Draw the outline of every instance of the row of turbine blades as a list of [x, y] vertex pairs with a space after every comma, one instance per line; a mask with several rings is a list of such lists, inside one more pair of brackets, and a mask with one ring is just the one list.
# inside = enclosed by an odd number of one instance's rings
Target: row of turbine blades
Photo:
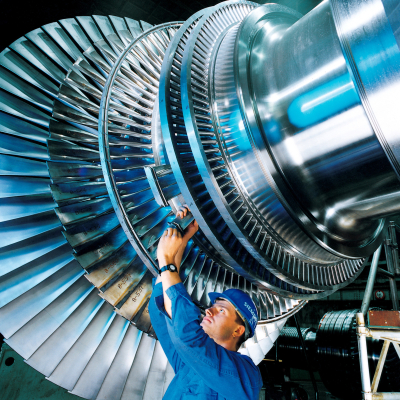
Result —
[[[117, 34], [129, 41], [151, 26], [129, 19], [96, 16], [65, 20], [39, 28], [16, 41], [0, 54], [0, 179], [1, 183], [0, 206], [0, 329], [8, 344], [26, 359], [28, 364], [47, 376], [49, 380], [84, 398], [161, 399], [174, 374], [158, 342], [141, 331], [152, 331], [145, 305], [135, 315], [131, 323], [120, 316], [108, 302], [101, 298], [82, 268], [66, 239], [68, 235], [54, 211], [58, 206], [52, 194], [51, 185], [68, 184], [77, 172], [78, 181], [88, 183], [93, 176], [93, 182], [102, 177], [100, 164], [89, 161], [56, 163], [49, 156], [52, 146], [57, 147], [58, 135], [84, 135], [81, 139], [97, 143], [97, 123], [92, 116], [85, 115], [92, 125], [92, 131], [85, 131], [54, 116], [54, 112], [61, 109], [66, 95], [76, 99], [85, 98], [84, 94], [69, 84], [67, 76], [78, 76], [83, 83], [84, 78], [75, 64], [89, 47], [110, 34]], [[111, 225], [105, 213], [105, 223], [100, 219], [100, 232]], [[75, 110], [78, 114], [83, 110], [76, 106]], [[124, 258], [124, 250], [120, 249], [120, 255]], [[98, 88], [94, 94], [102, 94]]]
[[89, 399], [107, 399], [111, 397], [117, 399], [161, 399], [174, 374], [158, 341], [138, 329], [116, 313], [107, 302], [99, 297], [94, 287], [83, 276], [82, 270], [78, 265], [66, 266], [32, 290], [0, 309], [1, 329], [6, 338], [6, 342], [22, 356], [30, 366], [47, 376], [50, 381], [81, 397]]
[[[0, 54], [0, 178], [2, 190], [0, 196], [0, 329], [9, 344], [21, 354], [31, 366], [48, 376], [50, 380], [85, 398], [106, 398], [112, 393], [114, 398], [160, 399], [173, 374], [167, 367], [166, 359], [155, 340], [140, 331], [152, 333], [147, 307], [151, 289], [151, 276], [121, 230], [106, 192], [97, 146], [97, 114], [103, 86], [110, 67], [123, 49], [149, 25], [125, 18], [94, 16], [63, 20], [32, 31], [12, 44]], [[152, 165], [148, 118], [151, 107], [151, 97], [146, 95], [135, 99], [131, 89], [127, 95], [122, 84], [113, 97], [114, 114], [110, 120], [110, 139], [121, 192], [125, 190], [127, 201], [132, 205], [130, 217], [142, 236], [154, 244], [161, 229], [173, 216], [171, 210], [156, 205], [139, 166]], [[198, 303], [208, 305], [207, 292], [232, 287], [241, 287], [255, 294], [262, 319], [278, 318], [297, 306], [300, 302], [256, 290], [242, 278], [218, 266], [195, 242], [191, 242], [185, 254], [182, 274], [187, 289]], [[174, 32], [169, 31], [155, 42], [161, 48]], [[143, 89], [139, 81], [152, 78], [143, 74], [136, 79], [136, 90]], [[151, 386], [146, 384], [149, 373], [154, 375]], [[259, 336], [264, 338], [267, 327], [261, 329]], [[150, 41], [152, 52], [160, 51]], [[124, 150], [132, 153], [127, 158]]]
[[[147, 332], [151, 328], [146, 306], [151, 293], [151, 280], [152, 276], [129, 241], [114, 212], [102, 174], [96, 131], [100, 105], [99, 103], [107, 75], [118, 56], [133, 39], [126, 31], [123, 35], [118, 31], [97, 41], [83, 52], [74, 64], [79, 74], [70, 69], [65, 80], [70, 87], [61, 86], [57, 97], [65, 102], [57, 102], [52, 115], [58, 121], [52, 121], [49, 128], [48, 150], [51, 161], [48, 165], [52, 182], [51, 189], [53, 198], [57, 204], [55, 211], [64, 227], [64, 235], [73, 249], [73, 256], [87, 272], [86, 278], [100, 290], [100, 296], [107, 300], [117, 312]], [[151, 34], [141, 41], [118, 75], [116, 88], [113, 92], [111, 106], [113, 110], [109, 114], [109, 144], [118, 190], [121, 194], [131, 222], [145, 247], [150, 248], [155, 256], [156, 243], [170, 220], [174, 217], [169, 207], [160, 207], [154, 199], [144, 171], [145, 166], [154, 165], [151, 138], [151, 125], [152, 111], [157, 92], [158, 75], [153, 66], [155, 60], [161, 65], [160, 59], [176, 29], [167, 27]]]
[[[130, 19], [96, 16], [63, 20], [32, 31], [12, 44], [0, 54], [0, 108], [1, 178], [2, 184], [0, 214], [2, 234], [0, 240], [2, 264], [1, 275], [1, 305], [7, 304], [30, 290], [68, 264], [72, 266], [80, 262], [83, 267], [89, 267], [93, 262], [93, 256], [97, 262], [107, 259], [107, 252], [99, 246], [97, 251], [83, 253], [73, 252], [66, 240], [68, 233], [60, 224], [60, 208], [73, 203], [74, 192], [84, 194], [91, 190], [98, 198], [85, 204], [86, 211], [73, 209], [68, 218], [77, 222], [67, 225], [78, 231], [79, 223], [84, 218], [86, 224], [82, 224], [81, 236], [102, 238], [112, 224], [117, 227], [106, 206], [107, 198], [99, 163], [52, 161], [52, 154], [60, 148], [60, 142], [65, 143], [62, 156], [68, 160], [68, 145], [74, 150], [77, 142], [61, 140], [62, 135], [86, 135], [83, 140], [96, 136], [96, 129], [83, 130], [79, 124], [69, 124], [56, 117], [58, 112], [82, 114], [97, 129], [97, 120], [83, 109], [74, 105], [73, 100], [77, 98], [89, 99], [78, 89], [70, 85], [66, 77], [74, 73], [85, 81], [76, 64], [85, 59], [84, 52], [96, 42], [105, 41], [106, 35], [118, 35], [128, 43], [143, 32], [139, 22]], [[151, 290], [151, 277], [135, 256], [136, 263], [141, 265], [135, 275], [145, 286], [139, 306], [130, 318], [144, 331], [150, 331], [150, 322], [144, 313]], [[97, 221], [99, 228], [96, 233], [92, 226], [88, 227], [89, 218], [85, 218], [90, 207], [93, 214], [103, 207], [103, 220]], [[121, 260], [128, 258], [128, 267], [132, 267], [130, 245], [118, 249]], [[108, 244], [116, 246], [127, 241], [116, 229]], [[121, 280], [130, 290], [134, 284], [121, 275], [119, 282], [111, 282], [121, 286]], [[68, 107], [63, 99], [66, 92], [72, 99]], [[62, 189], [69, 186], [70, 193], [63, 196]], [[114, 260], [108, 259], [108, 267], [112, 270]], [[151, 26], [143, 22], [144, 29]], [[55, 177], [51, 180], [52, 171]]]

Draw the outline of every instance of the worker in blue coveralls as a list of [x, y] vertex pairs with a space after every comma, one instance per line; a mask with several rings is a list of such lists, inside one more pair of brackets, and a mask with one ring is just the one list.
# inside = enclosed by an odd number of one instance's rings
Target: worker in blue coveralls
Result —
[[[195, 399], [200, 400], [258, 400], [262, 382], [260, 371], [250, 358], [237, 352], [241, 344], [249, 337], [253, 336], [258, 320], [256, 308], [249, 295], [238, 289], [229, 289], [222, 293], [208, 293], [213, 306], [206, 310], [206, 315], [202, 320], [199, 308], [193, 303], [180, 278], [179, 271], [183, 253], [188, 242], [198, 229], [197, 221], [193, 221], [182, 235], [177, 229], [169, 228], [165, 231], [159, 242], [157, 254], [160, 272], [154, 287], [149, 307], [151, 322], [164, 351], [175, 373], [163, 400]], [[189, 210], [186, 206], [179, 209], [178, 215], [182, 218]]]

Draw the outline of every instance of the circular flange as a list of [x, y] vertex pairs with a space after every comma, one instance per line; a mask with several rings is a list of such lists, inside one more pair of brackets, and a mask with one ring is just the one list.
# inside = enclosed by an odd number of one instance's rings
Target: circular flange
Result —
[[[334, 251], [324, 242], [323, 238], [320, 239], [312, 233], [304, 225], [308, 218], [299, 207], [279, 173], [279, 168], [275, 165], [273, 156], [259, 128], [260, 124], [257, 118], [257, 105], [254, 96], [250, 74], [252, 45], [257, 34], [265, 24], [269, 24], [268, 28], [272, 29], [273, 21], [277, 20], [277, 25], [282, 24], [286, 28], [297, 21], [300, 15], [285, 7], [273, 4], [269, 4], [261, 7], [252, 12], [240, 26], [236, 42], [234, 61], [236, 89], [241, 108], [245, 134], [249, 140], [259, 168], [257, 172], [266, 185], [271, 188], [278, 202], [283, 206], [279, 222], [286, 221], [286, 232], [297, 232], [289, 242], [295, 243], [297, 248], [307, 249], [304, 253], [316, 255], [315, 259], [324, 258], [329, 262], [319, 263], [323, 277], [318, 284], [329, 285], [333, 282], [341, 282], [342, 287], [345, 283], [347, 278], [353, 276], [358, 273], [363, 264], [363, 259], [344, 258], [341, 254]], [[285, 250], [301, 260], [301, 255], [295, 254], [286, 246]], [[316, 267], [307, 263], [307, 269]]]
[[[202, 97], [203, 104], [207, 104], [213, 119], [214, 136], [204, 136], [204, 129], [197, 125], [198, 120], [204, 122], [204, 105], [200, 108], [192, 105], [198, 100], [198, 95], [195, 96], [195, 77], [192, 66], [195, 46], [191, 46], [185, 53], [183, 65], [187, 67], [182, 70], [182, 100], [186, 127], [192, 151], [200, 173], [210, 195], [220, 214], [235, 236], [252, 256], [274, 274], [289, 282], [294, 282], [298, 287], [321, 289], [325, 284], [324, 275], [319, 279], [320, 285], [316, 284], [318, 272], [304, 273], [299, 277], [299, 268], [311, 269], [311, 265], [301, 263], [305, 259], [311, 261], [305, 256], [301, 257], [292, 247], [291, 254], [283, 249], [286, 245], [274, 231], [267, 220], [257, 215], [255, 206], [248, 206], [249, 199], [240, 188], [234, 174], [239, 169], [231, 160], [232, 153], [246, 169], [245, 177], [249, 181], [248, 170], [252, 157], [251, 150], [245, 160], [241, 158], [245, 152], [243, 143], [235, 143], [232, 133], [241, 121], [233, 121], [231, 116], [227, 122], [227, 115], [234, 116], [240, 113], [236, 98], [233, 75], [233, 50], [238, 24], [229, 25], [213, 45], [213, 54], [204, 61], [197, 59], [196, 64], [210, 70], [208, 90]], [[277, 199], [272, 198], [273, 192], [271, 191], [268, 204], [264, 200], [263, 207], [266, 211], [270, 203], [276, 214]], [[216, 85], [225, 89], [219, 99], [214, 98]], [[203, 27], [200, 22], [192, 34], [197, 36]], [[339, 277], [331, 279], [327, 286], [341, 282]], [[217, 68], [215, 60], [222, 52], [223, 56]], [[273, 218], [272, 223], [283, 224], [279, 218]], [[216, 80], [214, 73], [215, 68], [220, 74]], [[268, 210], [266, 215], [273, 215], [272, 210]], [[333, 270], [341, 267], [334, 265]], [[221, 53], [219, 49], [223, 41]], [[239, 134], [239, 142], [243, 139]], [[314, 278], [314, 283], [309, 281]], [[220, 114], [224, 122], [221, 122]]]

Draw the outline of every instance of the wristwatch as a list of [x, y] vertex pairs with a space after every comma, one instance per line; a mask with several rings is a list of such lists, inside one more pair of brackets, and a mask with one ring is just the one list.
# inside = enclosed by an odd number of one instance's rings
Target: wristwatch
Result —
[[159, 270], [159, 274], [161, 275], [161, 273], [168, 270], [172, 272], [178, 272], [178, 271], [177, 267], [173, 264], [169, 264], [163, 267]]

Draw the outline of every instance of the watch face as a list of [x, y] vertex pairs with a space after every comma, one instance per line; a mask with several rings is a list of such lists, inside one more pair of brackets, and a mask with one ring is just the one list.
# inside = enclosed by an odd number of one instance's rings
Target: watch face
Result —
[[177, 267], [175, 265], [171, 264], [169, 266], [170, 271], [175, 272], [177, 271]]

